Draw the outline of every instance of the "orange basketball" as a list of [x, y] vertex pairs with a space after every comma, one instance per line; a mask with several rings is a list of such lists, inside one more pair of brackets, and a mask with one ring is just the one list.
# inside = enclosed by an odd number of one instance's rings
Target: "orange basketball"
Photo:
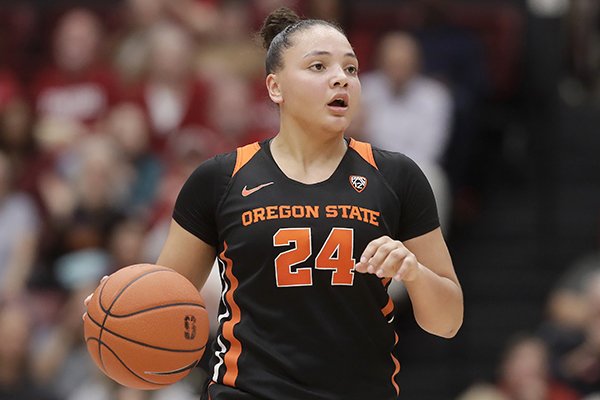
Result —
[[139, 264], [122, 268], [113, 274], [96, 289], [88, 305], [87, 316], [84, 321], [84, 335], [88, 351], [96, 364], [107, 376], [127, 387], [141, 389], [158, 389], [174, 383], [189, 374], [204, 353], [209, 333], [209, 323], [203, 300], [195, 286], [183, 276], [169, 268], [150, 264]]

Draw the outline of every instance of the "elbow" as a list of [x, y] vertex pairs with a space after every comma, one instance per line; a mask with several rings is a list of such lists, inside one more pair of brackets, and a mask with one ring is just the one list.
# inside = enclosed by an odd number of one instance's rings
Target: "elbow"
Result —
[[455, 337], [458, 333], [462, 324], [462, 319], [459, 323], [450, 327], [446, 327], [443, 329], [438, 329], [434, 331], [430, 331], [428, 332], [432, 334], [446, 339], [451, 339]]
[[443, 324], [432, 324], [428, 325], [419, 323], [422, 329], [433, 335], [441, 337], [447, 339], [451, 339], [457, 335], [463, 323], [463, 313], [449, 321]]
[[455, 337], [460, 329], [462, 323], [454, 327], [438, 333], [436, 335], [446, 339], [451, 339]]

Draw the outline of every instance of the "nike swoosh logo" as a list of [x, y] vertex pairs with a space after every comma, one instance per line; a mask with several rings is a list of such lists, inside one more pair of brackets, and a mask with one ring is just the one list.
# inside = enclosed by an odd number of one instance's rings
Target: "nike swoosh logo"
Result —
[[244, 186], [241, 193], [243, 197], [246, 197], [265, 187], [266, 187], [271, 185], [275, 183], [272, 180], [271, 182], [265, 183], [250, 189], [247, 188], [247, 186]]

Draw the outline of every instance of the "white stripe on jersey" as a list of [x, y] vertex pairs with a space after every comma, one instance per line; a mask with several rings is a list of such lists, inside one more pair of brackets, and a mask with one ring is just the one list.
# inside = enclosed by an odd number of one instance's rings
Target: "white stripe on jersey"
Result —
[[[220, 324], [222, 320], [230, 316], [230, 312], [227, 304], [225, 301], [225, 295], [229, 289], [229, 285], [225, 279], [225, 264], [221, 259], [217, 257], [223, 288], [221, 296], [221, 302], [225, 311], [225, 312], [219, 315], [217, 319], [218, 323]], [[224, 364], [224, 355], [227, 350], [226, 347], [222, 341], [222, 336], [221, 334], [217, 336], [217, 342], [220, 348], [215, 351], [215, 356], [220, 360], [214, 367], [214, 371], [212, 380], [216, 382], [218, 380], [220, 367]]]
[[219, 258], [217, 258], [219, 266], [223, 288], [221, 295], [221, 302], [224, 307], [225, 311], [224, 313], [219, 315], [217, 319], [218, 322], [221, 323], [222, 319], [230, 317], [229, 309], [225, 300], [225, 295], [229, 289], [229, 285], [225, 279], [225, 265], [223, 261]]
[[217, 342], [220, 348], [220, 350], [215, 351], [215, 355], [219, 360], [219, 361], [215, 366], [212, 380], [216, 382], [218, 381], [220, 367], [224, 364], [224, 359], [222, 355], [226, 352], [226, 347], [222, 341], [221, 339], [221, 335], [220, 334], [217, 338]]

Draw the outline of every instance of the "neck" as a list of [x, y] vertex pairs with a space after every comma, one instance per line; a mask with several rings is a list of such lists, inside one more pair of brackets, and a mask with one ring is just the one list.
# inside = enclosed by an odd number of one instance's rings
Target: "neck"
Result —
[[304, 183], [316, 183], [327, 179], [338, 166], [346, 151], [347, 145], [342, 133], [336, 134], [327, 133], [319, 134], [302, 130], [287, 130], [283, 128], [272, 141], [270, 146], [273, 157], [279, 166], [288, 177]]
[[333, 135], [331, 134], [308, 133], [302, 130], [286, 130], [282, 128], [272, 142], [272, 146], [289, 158], [295, 162], [308, 166], [313, 163], [323, 160], [329, 160], [336, 157], [341, 158], [345, 152], [347, 146], [342, 133]]

